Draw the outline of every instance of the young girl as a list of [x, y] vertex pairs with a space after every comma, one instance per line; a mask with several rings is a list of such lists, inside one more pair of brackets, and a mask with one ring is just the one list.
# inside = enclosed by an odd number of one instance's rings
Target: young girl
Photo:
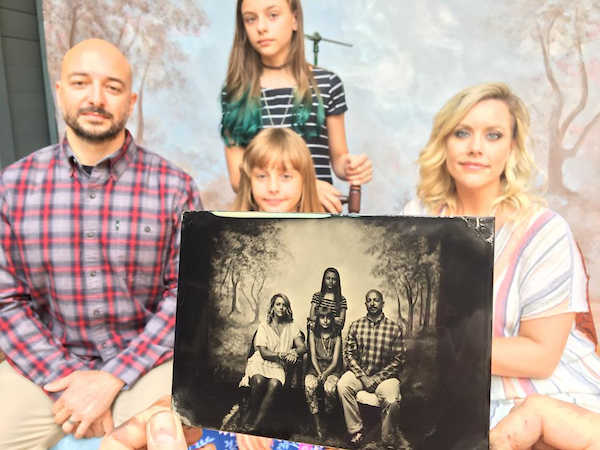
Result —
[[324, 212], [317, 194], [316, 181], [311, 156], [306, 144], [301, 137], [289, 129], [281, 128], [270, 128], [262, 131], [250, 142], [243, 156], [242, 164], [240, 168], [240, 183], [237, 197], [232, 209], [236, 211], [299, 212]]
[[322, 384], [325, 395], [325, 410], [329, 415], [333, 410], [337, 400], [337, 384], [339, 379], [341, 343], [340, 334], [335, 332], [334, 317], [333, 311], [327, 305], [317, 308], [317, 319], [313, 333], [309, 333], [310, 363], [305, 380], [305, 392], [308, 405], [314, 420], [318, 438], [323, 439], [323, 427], [319, 416], [318, 401], [316, 394], [318, 386]]
[[326, 306], [332, 311], [334, 317], [335, 332], [341, 333], [345, 322], [347, 306], [346, 298], [341, 295], [341, 284], [339, 272], [335, 268], [331, 267], [326, 269], [323, 275], [321, 290], [313, 294], [308, 326], [309, 330], [315, 327], [317, 307]]
[[239, 187], [240, 177], [239, 168], [245, 148], [261, 128], [291, 128], [304, 138], [311, 152], [318, 179], [317, 183], [319, 197], [325, 209], [331, 212], [341, 212], [340, 194], [332, 185], [331, 167], [339, 178], [347, 180], [356, 185], [367, 183], [372, 177], [371, 161], [365, 155], [353, 156], [348, 154], [344, 124], [344, 114], [347, 109], [342, 81], [333, 73], [310, 65], [305, 61], [302, 7], [299, 0], [237, 0], [236, 31], [230, 57], [227, 79], [222, 95], [222, 114], [221, 132], [226, 145], [226, 156], [231, 184], [236, 192]]

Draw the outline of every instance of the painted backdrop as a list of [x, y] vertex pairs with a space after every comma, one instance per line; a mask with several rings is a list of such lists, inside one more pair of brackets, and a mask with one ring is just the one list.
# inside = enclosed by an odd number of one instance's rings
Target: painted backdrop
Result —
[[[346, 119], [348, 141], [351, 153], [368, 153], [374, 162], [374, 179], [363, 191], [363, 213], [395, 213], [414, 195], [417, 171], [414, 161], [427, 140], [433, 115], [455, 92], [468, 85], [486, 81], [506, 81], [530, 107], [533, 125], [532, 144], [538, 163], [548, 175], [548, 204], [567, 218], [583, 251], [591, 279], [590, 288], [596, 324], [600, 325], [600, 105], [600, 3], [596, 0], [422, 0], [415, 2], [404, 0], [303, 0], [306, 33], [318, 32], [324, 37], [353, 44], [352, 49], [321, 42], [319, 64], [338, 73], [345, 84], [349, 109]], [[219, 94], [226, 72], [227, 61], [234, 30], [235, 0], [78, 0], [43, 0], [45, 29], [51, 81], [59, 77], [61, 57], [70, 46], [88, 37], [103, 37], [117, 44], [127, 55], [134, 69], [134, 86], [139, 94], [138, 107], [129, 125], [138, 141], [177, 163], [195, 177], [207, 209], [227, 209], [232, 202], [219, 127], [220, 113]], [[312, 46], [307, 42], [307, 57], [312, 59]], [[57, 118], [61, 132], [64, 128], [61, 119]]]

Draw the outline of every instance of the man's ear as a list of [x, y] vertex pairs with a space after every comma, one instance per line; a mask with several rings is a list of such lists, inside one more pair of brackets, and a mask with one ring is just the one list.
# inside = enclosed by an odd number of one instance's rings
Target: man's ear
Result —
[[134, 108], [137, 101], [138, 95], [135, 93], [131, 93], [130, 97], [129, 114], [128, 113], [129, 117], [132, 113]]

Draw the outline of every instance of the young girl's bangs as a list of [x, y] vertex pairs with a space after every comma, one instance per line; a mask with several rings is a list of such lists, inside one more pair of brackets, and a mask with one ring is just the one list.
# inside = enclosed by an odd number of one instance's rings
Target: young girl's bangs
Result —
[[298, 152], [293, 146], [282, 143], [268, 143], [253, 151], [251, 157], [248, 162], [250, 168], [275, 168], [282, 171], [294, 169], [301, 173], [304, 165], [307, 163], [303, 159], [302, 152]]

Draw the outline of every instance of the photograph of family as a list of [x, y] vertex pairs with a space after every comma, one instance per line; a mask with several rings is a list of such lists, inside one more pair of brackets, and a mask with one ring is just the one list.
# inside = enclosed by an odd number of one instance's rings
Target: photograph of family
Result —
[[302, 219], [259, 214], [254, 216], [189, 211], [184, 214], [175, 349], [173, 406], [189, 425], [340, 447], [383, 449], [392, 448], [439, 448], [440, 442], [452, 442], [451, 448], [487, 448], [490, 376], [491, 271], [493, 250], [493, 219], [392, 217], [330, 217], [314, 214]]

